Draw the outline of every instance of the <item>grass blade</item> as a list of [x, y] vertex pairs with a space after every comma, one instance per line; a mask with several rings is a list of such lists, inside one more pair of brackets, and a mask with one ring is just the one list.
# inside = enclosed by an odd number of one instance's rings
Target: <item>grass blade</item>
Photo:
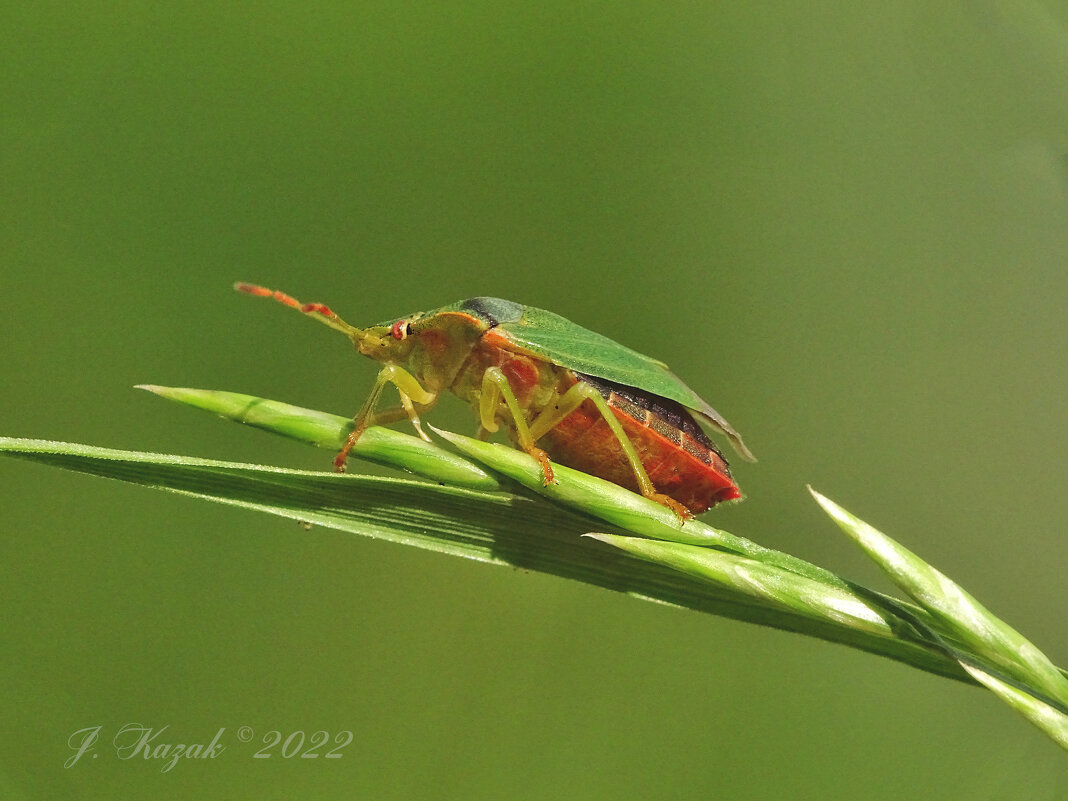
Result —
[[265, 512], [336, 529], [490, 563], [544, 572], [651, 600], [808, 635], [891, 658], [930, 672], [960, 680], [970, 680], [957, 662], [928, 645], [858, 629], [758, 602], [747, 595], [622, 552], [583, 536], [590, 528], [590, 518], [538, 500], [505, 493], [444, 486], [414, 480], [292, 470], [179, 456], [124, 451], [51, 441], [0, 438], [0, 454]]
[[560, 465], [553, 465], [556, 482], [545, 486], [541, 468], [530, 456], [516, 449], [436, 429], [432, 429], [467, 455], [485, 464], [531, 491], [574, 509], [581, 510], [609, 523], [646, 537], [702, 547], [715, 547], [785, 569], [832, 586], [846, 588], [848, 583], [834, 573], [802, 560], [715, 528], [695, 518], [684, 522], [672, 511], [660, 504], [603, 479]]
[[[810, 488], [810, 492], [841, 529], [872, 558], [898, 587], [927, 611], [941, 630], [949, 633], [968, 650], [956, 655], [964, 669], [1061, 743], [1068, 744], [1065, 738], [1068, 704], [1068, 678], [1038, 647], [979, 603], [972, 595], [911, 551]], [[973, 658], [996, 667], [993, 672], [974, 662]], [[997, 671], [1014, 681], [1005, 681]]]
[[[333, 451], [340, 451], [353, 427], [353, 419], [244, 394], [222, 391], [168, 387], [153, 385], [139, 385], [135, 387], [171, 400], [219, 415], [225, 418]], [[378, 426], [372, 426], [363, 432], [350, 454], [363, 460], [403, 470], [447, 484], [475, 489], [494, 490], [499, 488], [498, 480], [473, 463], [450, 451], [416, 437]]]
[[1008, 682], [1004, 681], [982, 669], [962, 662], [963, 666], [971, 676], [997, 695], [1003, 701], [1022, 715], [1064, 749], [1068, 751], [1068, 715], [1037, 698], [1031, 693], [1021, 689]]
[[866, 604], [852, 593], [758, 561], [713, 549], [649, 539], [597, 533], [591, 533], [586, 536], [605, 542], [634, 555], [733, 590], [773, 606], [785, 608], [812, 619], [826, 621], [888, 638], [896, 637], [893, 624], [876, 609]]
[[[556, 482], [545, 487], [540, 466], [525, 453], [438, 430], [443, 439], [491, 470], [434, 444], [387, 429], [370, 428], [353, 450], [353, 455], [429, 477], [435, 482], [294, 470], [169, 455], [121, 451], [74, 444], [0, 437], [0, 454], [120, 480], [494, 564], [537, 570], [657, 601], [804, 634], [879, 654], [933, 673], [986, 686], [1063, 746], [1068, 747], [1068, 676], [1019, 633], [993, 615], [957, 585], [904, 548], [814, 491], [813, 495], [844, 531], [866, 550], [918, 606], [855, 585], [825, 569], [693, 520], [684, 521], [662, 506], [601, 479], [556, 465]], [[155, 394], [323, 448], [339, 449], [353, 426], [350, 419], [237, 393], [143, 385]], [[591, 516], [615, 530], [586, 536]], [[556, 502], [546, 505], [528, 491]], [[519, 495], [500, 490], [515, 487]]]

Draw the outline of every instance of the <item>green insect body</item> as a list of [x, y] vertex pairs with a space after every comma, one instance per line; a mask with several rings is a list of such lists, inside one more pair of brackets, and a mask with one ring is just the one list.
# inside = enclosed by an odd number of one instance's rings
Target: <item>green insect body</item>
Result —
[[[502, 299], [479, 297], [361, 329], [348, 325], [324, 304], [302, 304], [285, 294], [249, 284], [237, 284], [238, 291], [272, 298], [306, 313], [346, 334], [361, 353], [384, 364], [366, 402], [355, 417], [355, 426], [335, 465], [342, 470], [349, 451], [366, 427], [408, 417], [424, 439], [419, 415], [433, 407], [448, 390], [478, 410], [481, 436], [497, 430], [502, 421], [517, 444], [540, 462], [546, 483], [553, 481], [552, 459], [631, 488], [675, 510], [684, 518], [722, 501], [741, 497], [723, 456], [694, 421], [695, 416], [726, 435], [744, 458], [753, 459], [736, 430], [663, 364], [552, 313]], [[377, 410], [382, 391], [391, 383], [399, 390], [400, 407]]]

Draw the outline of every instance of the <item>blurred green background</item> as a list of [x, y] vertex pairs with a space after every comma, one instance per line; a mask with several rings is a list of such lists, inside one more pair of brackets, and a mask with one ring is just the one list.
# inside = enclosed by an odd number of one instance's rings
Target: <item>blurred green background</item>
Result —
[[[886, 586], [807, 496], [807, 482], [928, 558], [1064, 663], [1066, 310], [1068, 301], [1068, 11], [1063, 3], [989, 0], [970, 4], [482, 3], [25, 3], [0, 10], [0, 433], [328, 470], [330, 454], [204, 416], [131, 389], [142, 382], [234, 390], [351, 414], [375, 374], [339, 337], [282, 309], [232, 293], [233, 280], [250, 280], [329, 304], [354, 323], [368, 323], [480, 293], [549, 308], [667, 362], [743, 432], [762, 461], [736, 468], [748, 500], [708, 514], [708, 521], [879, 587]], [[1062, 798], [1068, 789], [1065, 755], [987, 693], [838, 646], [648, 603], [554, 578], [487, 567], [206, 503], [7, 460], [0, 462], [3, 507], [0, 792], [7, 798], [774, 798]], [[204, 741], [226, 726], [227, 752], [161, 773], [159, 763], [118, 759], [107, 742], [126, 723], [169, 728], [156, 742]], [[355, 732], [341, 760], [261, 759], [234, 737], [239, 728]], [[99, 755], [64, 769], [73, 731], [102, 725]], [[458, 402], [444, 402], [431, 421], [466, 433], [474, 419]]]

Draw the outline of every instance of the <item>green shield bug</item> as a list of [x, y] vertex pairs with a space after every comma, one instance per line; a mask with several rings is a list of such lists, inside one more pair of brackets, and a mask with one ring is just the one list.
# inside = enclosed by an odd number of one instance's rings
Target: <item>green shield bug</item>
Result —
[[[431, 409], [448, 390], [477, 409], [481, 437], [497, 430], [503, 422], [516, 445], [539, 461], [547, 484], [554, 479], [551, 459], [634, 490], [675, 510], [683, 519], [741, 495], [723, 455], [698, 424], [697, 419], [726, 435], [742, 458], [754, 460], [735, 428], [660, 362], [547, 311], [497, 298], [478, 297], [364, 328], [351, 327], [323, 303], [302, 304], [287, 294], [240, 282], [234, 288], [253, 296], [269, 297], [305, 313], [346, 335], [360, 353], [384, 364], [334, 465], [342, 471], [349, 451], [368, 426], [408, 418], [425, 440], [419, 415]], [[400, 406], [379, 410], [379, 398], [389, 383], [398, 389]]]

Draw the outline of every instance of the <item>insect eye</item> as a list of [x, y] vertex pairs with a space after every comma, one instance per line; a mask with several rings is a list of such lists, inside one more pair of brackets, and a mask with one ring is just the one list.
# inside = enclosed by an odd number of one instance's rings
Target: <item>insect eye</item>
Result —
[[406, 338], [409, 332], [409, 321], [404, 319], [394, 322], [391, 328], [391, 336], [397, 340], [402, 340]]

